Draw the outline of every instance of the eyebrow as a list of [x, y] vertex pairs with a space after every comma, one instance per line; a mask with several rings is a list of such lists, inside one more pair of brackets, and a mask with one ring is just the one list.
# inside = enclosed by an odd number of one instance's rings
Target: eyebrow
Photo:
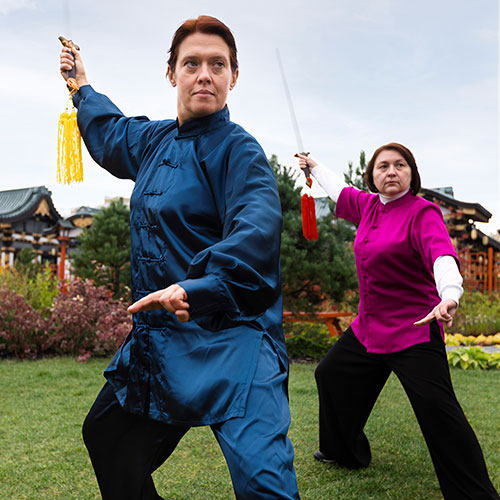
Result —
[[[408, 163], [402, 158], [394, 161], [394, 163]], [[377, 162], [376, 165], [388, 164], [390, 162], [386, 160], [382, 160], [384, 161]]]
[[[229, 59], [226, 54], [221, 53], [217, 53], [215, 54], [206, 56], [208, 60], [217, 60], [221, 59], [225, 60], [229, 60]], [[193, 53], [189, 53], [185, 55], [179, 60], [183, 61], [189, 59], [197, 59], [195, 60], [203, 59], [205, 56]]]

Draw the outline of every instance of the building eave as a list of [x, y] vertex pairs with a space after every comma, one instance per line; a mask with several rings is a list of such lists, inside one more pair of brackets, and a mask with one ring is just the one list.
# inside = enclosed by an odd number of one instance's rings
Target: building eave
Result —
[[37, 187], [24, 188], [4, 191], [0, 191], [0, 222], [11, 224], [27, 219], [35, 213], [43, 200], [47, 203], [51, 215], [56, 221], [62, 218], [55, 208], [52, 201], [51, 192], [44, 186], [35, 186]]
[[484, 208], [480, 203], [474, 203], [464, 202], [456, 199], [436, 190], [427, 188], [421, 188], [419, 195], [427, 199], [432, 198], [439, 200], [449, 206], [455, 207], [459, 209], [469, 218], [478, 222], [488, 222], [492, 215], [489, 211]]

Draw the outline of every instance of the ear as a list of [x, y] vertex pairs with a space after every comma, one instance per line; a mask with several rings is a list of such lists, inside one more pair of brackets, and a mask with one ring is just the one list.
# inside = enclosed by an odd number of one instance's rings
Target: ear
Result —
[[229, 90], [232, 90], [236, 84], [239, 74], [239, 70], [237, 67], [236, 71], [232, 72], [232, 76], [231, 81], [229, 86]]
[[169, 80], [172, 86], [175, 87], [176, 85], [175, 77], [173, 71], [172, 71], [170, 66], [167, 66], [167, 77]]

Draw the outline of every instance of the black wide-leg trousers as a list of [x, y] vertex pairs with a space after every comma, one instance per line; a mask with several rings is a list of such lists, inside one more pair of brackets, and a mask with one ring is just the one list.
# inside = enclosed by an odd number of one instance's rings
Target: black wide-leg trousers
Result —
[[444, 498], [448, 500], [500, 500], [499, 496], [489, 478], [480, 445], [455, 395], [451, 381], [444, 344], [441, 338], [437, 322], [431, 325], [431, 340], [411, 347], [397, 353], [381, 354], [368, 353], [365, 347], [359, 342], [349, 327], [319, 364], [315, 373], [319, 396], [320, 452], [344, 466], [354, 468], [367, 467], [371, 460], [370, 444], [363, 430], [374, 405], [391, 372], [398, 377], [411, 403], [429, 450]]

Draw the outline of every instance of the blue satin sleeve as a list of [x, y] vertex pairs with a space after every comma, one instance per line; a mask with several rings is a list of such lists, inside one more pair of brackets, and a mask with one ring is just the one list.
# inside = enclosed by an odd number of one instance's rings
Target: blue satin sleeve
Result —
[[[190, 263], [185, 280], [177, 283], [187, 291], [191, 317], [205, 329], [216, 330], [255, 320], [273, 306], [280, 310], [276, 315], [281, 315], [281, 286], [279, 256], [282, 217], [276, 181], [274, 175], [262, 149], [253, 137], [237, 130], [233, 134], [231, 145], [222, 158], [213, 157], [206, 160], [209, 177], [211, 163], [225, 163], [225, 168], [213, 168], [214, 172], [223, 172], [226, 177], [222, 188], [214, 191], [222, 217], [222, 239], [197, 254]], [[214, 180], [214, 185], [221, 185]]]
[[73, 99], [74, 104], [78, 109], [77, 119], [79, 128], [87, 148], [94, 161], [115, 176], [119, 178], [135, 180], [145, 152], [147, 148], [149, 137], [155, 128], [157, 122], [151, 122], [146, 116], [126, 117], [112, 101], [104, 95], [97, 93], [89, 84], [81, 87]]

